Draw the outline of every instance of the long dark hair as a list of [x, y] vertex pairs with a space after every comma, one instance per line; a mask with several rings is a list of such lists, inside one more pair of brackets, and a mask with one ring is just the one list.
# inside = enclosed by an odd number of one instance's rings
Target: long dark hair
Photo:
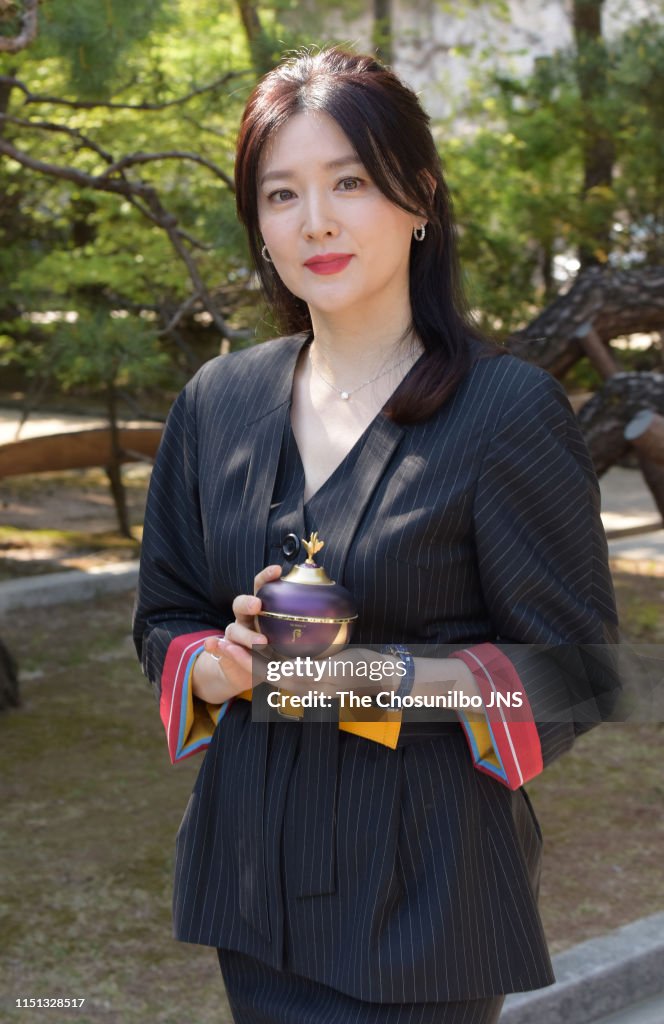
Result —
[[265, 295], [284, 333], [310, 332], [312, 327], [307, 305], [286, 288], [270, 263], [261, 258], [262, 241], [258, 214], [258, 167], [266, 143], [293, 115], [305, 111], [323, 111], [334, 119], [350, 141], [375, 185], [396, 205], [427, 220], [425, 240], [411, 242], [410, 267], [410, 299], [414, 329], [427, 354], [393, 395], [386, 413], [399, 424], [425, 420], [450, 397], [478, 355], [497, 355], [503, 350], [482, 340], [471, 322], [461, 284], [451, 200], [431, 133], [429, 119], [412, 90], [374, 58], [333, 47], [314, 53], [305, 53], [280, 64], [259, 82], [248, 101], [241, 124], [236, 156], [235, 179], [238, 216], [248, 231], [250, 249]]

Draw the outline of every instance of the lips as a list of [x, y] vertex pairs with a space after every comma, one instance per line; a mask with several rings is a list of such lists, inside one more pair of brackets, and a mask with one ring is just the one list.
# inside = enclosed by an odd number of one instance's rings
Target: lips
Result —
[[314, 273], [321, 275], [330, 275], [338, 273], [345, 269], [352, 258], [352, 254], [336, 253], [328, 253], [312, 257], [303, 264]]

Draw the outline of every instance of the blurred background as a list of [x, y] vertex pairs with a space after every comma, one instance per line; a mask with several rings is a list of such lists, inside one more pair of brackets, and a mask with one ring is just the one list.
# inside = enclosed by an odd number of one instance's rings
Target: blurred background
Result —
[[[293, 49], [339, 42], [378, 54], [417, 90], [429, 112], [455, 205], [468, 296], [479, 324], [518, 355], [551, 371], [566, 387], [598, 471], [624, 639], [656, 647], [664, 636], [664, 0], [348, 0], [344, 3], [158, 0], [0, 0], [0, 716], [1, 860], [4, 879], [0, 893], [0, 1019], [42, 1020], [42, 1010], [16, 1007], [19, 997], [86, 997], [82, 1010], [59, 1009], [52, 1020], [103, 1021], [229, 1021], [213, 951], [173, 943], [169, 924], [173, 840], [198, 764], [170, 768], [155, 703], [135, 661], [128, 635], [146, 489], [164, 418], [175, 395], [205, 360], [273, 336], [235, 216], [232, 178], [235, 135], [244, 101], [260, 76]], [[587, 735], [570, 755], [530, 786], [545, 833], [544, 924], [554, 952], [664, 907], [664, 887], [657, 852], [662, 842], [661, 726], [614, 723]], [[588, 826], [582, 837], [568, 826], [580, 813]]]

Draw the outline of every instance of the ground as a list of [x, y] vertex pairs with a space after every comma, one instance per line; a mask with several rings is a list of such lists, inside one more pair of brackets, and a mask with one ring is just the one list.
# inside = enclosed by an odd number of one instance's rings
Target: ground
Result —
[[[197, 757], [171, 768], [154, 699], [138, 668], [129, 636], [131, 594], [111, 596], [91, 604], [14, 611], [5, 617], [1, 631], [21, 666], [22, 707], [0, 716], [0, 776], [3, 781], [3, 829], [0, 835], [0, 859], [5, 883], [0, 910], [0, 946], [7, 980], [0, 991], [0, 1019], [38, 1024], [46, 1020], [84, 1024], [175, 1024], [187, 1019], [199, 1024], [230, 1023], [214, 951], [173, 942], [170, 929], [170, 891], [174, 837], [200, 762]], [[664, 877], [661, 870], [664, 823], [661, 813], [664, 784], [661, 771], [663, 727], [659, 723], [609, 724], [593, 731], [528, 787], [545, 836], [541, 910], [552, 953], [664, 908]], [[70, 479], [67, 495], [54, 482], [5, 481], [0, 492], [5, 517], [34, 528], [66, 524], [77, 539], [59, 532], [38, 541], [42, 557], [67, 550], [69, 559], [106, 557], [113, 535], [112, 511], [102, 492], [102, 480], [91, 475]], [[664, 637], [661, 609], [664, 580], [618, 573], [615, 580], [625, 634], [634, 642], [660, 643]], [[15, 1000], [32, 996], [85, 997], [85, 1007], [76, 1011], [15, 1009]], [[24, 570], [34, 532], [5, 532], [6, 556], [20, 554]], [[143, 485], [136, 476], [133, 487], [135, 522], [139, 523]], [[99, 537], [88, 537], [92, 523]]]
[[134, 541], [118, 535], [113, 504], [105, 475], [102, 470], [85, 470], [10, 478], [0, 481], [0, 551], [4, 555], [0, 564], [0, 580], [31, 574], [81, 567], [104, 560], [121, 560], [137, 557], [149, 471], [144, 465], [125, 466], [123, 474]]

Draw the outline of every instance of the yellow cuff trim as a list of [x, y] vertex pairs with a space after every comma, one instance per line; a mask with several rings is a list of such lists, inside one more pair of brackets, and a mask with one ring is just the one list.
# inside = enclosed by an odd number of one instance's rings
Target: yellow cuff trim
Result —
[[[361, 737], [387, 746], [395, 750], [397, 746], [401, 725], [401, 714], [396, 712], [385, 712], [385, 721], [339, 721], [339, 729]], [[238, 695], [241, 699], [252, 701], [252, 690], [245, 690]]]
[[497, 769], [502, 769], [502, 765], [495, 752], [486, 718], [482, 712], [474, 712], [464, 711], [464, 717], [467, 725], [471, 729], [478, 753], [477, 761], [487, 762]]

